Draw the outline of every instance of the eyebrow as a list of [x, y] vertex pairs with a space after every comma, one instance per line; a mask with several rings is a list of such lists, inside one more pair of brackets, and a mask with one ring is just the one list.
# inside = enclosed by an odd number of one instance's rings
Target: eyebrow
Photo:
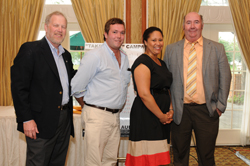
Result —
[[201, 21], [198, 19], [196, 20], [188, 20], [185, 22], [192, 21]]

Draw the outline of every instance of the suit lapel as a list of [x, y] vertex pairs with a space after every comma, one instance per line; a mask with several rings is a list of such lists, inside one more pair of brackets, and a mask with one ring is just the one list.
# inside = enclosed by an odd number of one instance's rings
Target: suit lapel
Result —
[[178, 47], [176, 53], [177, 51], [177, 55], [176, 55], [178, 62], [179, 70], [180, 70], [182, 85], [183, 83], [183, 78], [184, 80], [183, 73], [183, 57], [184, 43], [185, 40], [181, 40], [178, 44]]
[[43, 56], [47, 62], [53, 72], [60, 81], [58, 70], [53, 56], [53, 55], [49, 46], [45, 38], [45, 37], [40, 41], [42, 42], [41, 45], [42, 51], [40, 52], [44, 55]]
[[208, 61], [210, 54], [211, 48], [210, 41], [203, 37], [203, 55], [202, 70], [203, 76], [205, 76], [206, 69], [207, 63], [208, 65]]
[[70, 83], [70, 81], [71, 75], [69, 65], [69, 61], [66, 57], [66, 52], [65, 52], [62, 54], [66, 68], [68, 76], [68, 79]]

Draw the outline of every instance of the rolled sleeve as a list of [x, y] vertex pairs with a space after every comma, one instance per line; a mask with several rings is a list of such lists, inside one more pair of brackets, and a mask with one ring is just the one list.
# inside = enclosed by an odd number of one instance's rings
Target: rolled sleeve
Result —
[[86, 88], [88, 84], [95, 75], [97, 70], [98, 70], [99, 61], [98, 57], [92, 54], [85, 53], [87, 54], [82, 58], [80, 66], [74, 77], [72, 78], [71, 83], [72, 91], [71, 95], [77, 97], [82, 97], [84, 96], [86, 92]]

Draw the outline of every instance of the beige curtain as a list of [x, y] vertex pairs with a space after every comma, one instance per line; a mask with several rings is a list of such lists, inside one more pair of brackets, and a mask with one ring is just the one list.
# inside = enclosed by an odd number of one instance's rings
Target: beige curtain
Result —
[[[162, 53], [164, 53], [165, 49], [165, 47], [169, 44], [176, 42], [182, 39], [183, 39], [184, 35], [183, 28], [182, 29], [184, 15], [192, 11], [198, 12], [200, 7], [201, 1], [202, 0], [148, 0], [148, 26], [155, 26], [159, 28], [163, 31], [164, 39], [164, 45]], [[158, 55], [160, 56], [158, 57], [163, 59], [163, 55]]]
[[234, 25], [238, 40], [239, 43], [245, 60], [249, 70], [250, 68], [250, 13], [249, 15], [250, 9], [250, 1], [248, 0], [229, 0], [229, 4], [233, 20]]
[[131, 37], [130, 35], [131, 42], [129, 43], [137, 43], [141, 44], [142, 42], [142, 11], [142, 1], [144, 0], [131, 0]]
[[0, 43], [0, 80], [1, 78], [0, 85], [0, 106], [12, 105], [12, 99], [10, 85], [11, 81], [10, 80], [10, 68], [17, 53], [21, 44], [27, 41], [32, 41], [36, 39], [38, 32], [43, 9], [45, 0], [0, 0]]
[[250, 65], [250, 17], [249, 13], [250, 9], [250, 4], [249, 0], [229, 0], [229, 4], [231, 12], [233, 22], [236, 33], [237, 38], [248, 69], [246, 73], [246, 78], [245, 82], [246, 88], [245, 86], [244, 103], [242, 117], [241, 129], [240, 136], [241, 145], [244, 146], [248, 144], [248, 142], [250, 135], [250, 125], [249, 127], [250, 121], [250, 105], [249, 101], [250, 97], [250, 90], [249, 86], [250, 82], [250, 72], [249, 74]]
[[83, 35], [86, 42], [92, 42], [101, 43], [103, 42], [104, 26], [107, 20], [113, 17], [117, 17], [123, 19], [124, 7], [124, 0], [71, 0], [74, 11], [81, 29]]

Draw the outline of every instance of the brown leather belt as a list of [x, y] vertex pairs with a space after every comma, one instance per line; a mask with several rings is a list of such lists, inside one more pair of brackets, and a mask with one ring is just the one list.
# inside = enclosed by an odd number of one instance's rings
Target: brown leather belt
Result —
[[102, 107], [90, 104], [89, 104], [85, 102], [86, 105], [92, 107], [99, 109], [108, 111], [109, 112], [116, 113], [120, 111], [119, 109], [111, 109], [106, 107]]
[[194, 106], [199, 106], [206, 105], [206, 103], [202, 104], [198, 104], [193, 102], [191, 103], [186, 103], [183, 105]]

